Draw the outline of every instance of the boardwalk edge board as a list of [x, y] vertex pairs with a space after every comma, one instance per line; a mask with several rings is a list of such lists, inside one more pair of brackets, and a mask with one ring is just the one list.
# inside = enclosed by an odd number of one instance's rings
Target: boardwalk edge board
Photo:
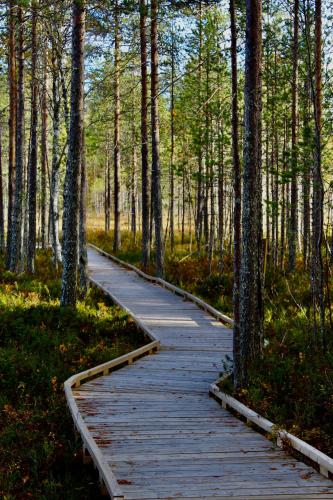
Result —
[[86, 380], [109, 374], [111, 370], [126, 363], [129, 364], [146, 354], [151, 354], [159, 348], [160, 342], [155, 340], [146, 345], [127, 354], [97, 366], [74, 375], [67, 380], [64, 385], [66, 400], [76, 428], [80, 434], [83, 442], [84, 453], [88, 452], [95, 465], [99, 470], [101, 483], [106, 489], [113, 500], [123, 500], [124, 496], [110, 467], [105, 461], [102, 454], [91, 435], [84, 421], [80, 415], [72, 390], [74, 388], [78, 388]]
[[[80, 413], [72, 391], [89, 380], [102, 376], [108, 375], [113, 370], [134, 362], [144, 356], [152, 354], [160, 349], [160, 341], [155, 338], [152, 332], [140, 319], [135, 317], [113, 294], [100, 283], [92, 278], [89, 278], [91, 283], [100, 289], [131, 316], [139, 328], [151, 339], [149, 343], [129, 353], [92, 368], [71, 376], [64, 384], [64, 389], [67, 402], [75, 427], [80, 434], [83, 442], [83, 451], [84, 459], [88, 457], [88, 453], [99, 472], [102, 488], [115, 500], [124, 500], [125, 496], [111, 468], [103, 456]], [[221, 403], [224, 408], [232, 408], [247, 419], [247, 421], [252, 422], [265, 431], [276, 437], [278, 446], [282, 447], [285, 442], [296, 450], [319, 465], [321, 474], [328, 478], [333, 472], [333, 459], [294, 436], [283, 430], [277, 430], [273, 423], [262, 417], [235, 399], [221, 391], [217, 385], [223, 377], [210, 384], [210, 394]], [[125, 268], [133, 271], [146, 280], [159, 285], [191, 301], [223, 323], [233, 325], [233, 320], [224, 315], [200, 299], [161, 279], [147, 274], [134, 266], [125, 262], [89, 243], [94, 250]]]
[[210, 386], [210, 394], [219, 401], [224, 409], [230, 408], [234, 410], [239, 414], [246, 418], [247, 422], [251, 422], [275, 438], [277, 446], [283, 448], [285, 444], [287, 448], [292, 448], [319, 466], [319, 470], [322, 475], [328, 478], [333, 474], [333, 459], [307, 443], [283, 429], [278, 429], [277, 426], [267, 419], [258, 414], [236, 399], [222, 391], [217, 384], [224, 378], [222, 377]]

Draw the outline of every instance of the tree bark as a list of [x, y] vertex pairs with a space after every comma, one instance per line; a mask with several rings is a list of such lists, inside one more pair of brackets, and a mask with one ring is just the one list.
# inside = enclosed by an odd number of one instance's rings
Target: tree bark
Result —
[[326, 350], [325, 325], [324, 294], [323, 288], [324, 286], [324, 280], [322, 250], [323, 228], [323, 199], [324, 193], [321, 167], [322, 131], [322, 66], [321, 62], [322, 52], [322, 9], [321, 0], [315, 0], [315, 68], [314, 97], [315, 145], [313, 172], [313, 190], [312, 213], [312, 253], [311, 276], [311, 285], [314, 325], [314, 332], [316, 343]]
[[240, 372], [240, 385], [246, 386], [248, 382], [249, 369], [252, 362], [259, 357], [262, 349], [263, 338], [262, 270], [261, 272], [262, 248], [261, 176], [261, 70], [262, 48], [262, 5], [261, 0], [246, 0], [246, 44], [245, 67], [245, 109], [243, 194], [242, 235], [242, 249], [240, 283], [240, 337], [241, 341]]
[[46, 231], [46, 192], [47, 180], [46, 182], [47, 175], [48, 153], [48, 119], [47, 96], [47, 69], [46, 50], [44, 51], [43, 72], [43, 77], [41, 101], [41, 203], [40, 201], [41, 209], [41, 245], [43, 249], [46, 247], [46, 242], [47, 238]]
[[115, 33], [114, 37], [115, 42], [114, 57], [114, 71], [115, 75], [114, 80], [114, 104], [115, 108], [114, 113], [114, 237], [113, 248], [114, 252], [119, 251], [121, 243], [120, 214], [119, 198], [120, 196], [120, 182], [119, 178], [120, 174], [120, 87], [119, 83], [120, 75], [120, 39], [119, 16], [118, 0], [116, 0], [114, 13], [115, 23]]
[[86, 222], [87, 218], [86, 205], [87, 183], [86, 166], [85, 136], [84, 128], [82, 129], [82, 145], [81, 160], [80, 183], [80, 197], [79, 220], [79, 275], [80, 291], [85, 295], [88, 290], [89, 281], [88, 276], [88, 263], [86, 229]]
[[170, 204], [169, 208], [170, 226], [170, 243], [171, 251], [173, 254], [175, 241], [174, 226], [174, 162], [174, 157], [175, 135], [174, 131], [175, 127], [174, 119], [175, 109], [175, 94], [174, 90], [175, 74], [175, 34], [172, 27], [171, 36], [171, 91], [170, 110], [171, 114], [170, 133], [171, 144], [170, 159], [170, 192], [169, 194], [170, 198], [169, 202]]
[[109, 137], [107, 134], [106, 143], [106, 151], [105, 174], [105, 197], [104, 201], [105, 217], [105, 231], [107, 234], [110, 230], [111, 226], [110, 214], [111, 216], [111, 177], [110, 158]]
[[14, 272], [18, 270], [20, 260], [22, 236], [22, 218], [23, 198], [24, 156], [24, 45], [24, 28], [23, 11], [22, 7], [18, 6], [17, 11], [18, 32], [17, 47], [18, 80], [17, 91], [16, 127], [15, 172], [15, 185], [14, 202], [12, 218], [11, 242], [9, 251], [10, 257], [9, 269]]
[[[312, 160], [312, 153], [310, 152], [310, 148], [305, 146], [303, 149], [302, 187], [303, 207], [303, 264], [305, 269], [307, 269], [309, 265], [310, 245], [310, 171]], [[310, 88], [308, 77], [305, 84], [304, 93], [305, 97], [303, 107], [303, 143], [306, 145], [313, 142], [311, 140], [312, 132], [310, 126], [310, 109], [311, 103], [309, 94]]]
[[164, 272], [164, 259], [163, 236], [162, 205], [161, 178], [160, 156], [159, 145], [160, 140], [159, 127], [158, 92], [158, 24], [157, 20], [158, 8], [158, 0], [151, 0], [151, 114], [152, 136], [152, 169], [153, 203], [153, 207], [155, 227], [155, 240], [156, 262], [156, 272], [157, 276], [163, 276]]
[[53, 123], [52, 164], [50, 188], [50, 227], [51, 243], [53, 255], [53, 260], [56, 268], [61, 261], [61, 250], [59, 238], [59, 221], [60, 217], [59, 210], [59, 194], [60, 172], [60, 153], [59, 149], [60, 127], [60, 107], [59, 82], [59, 70], [54, 50], [53, 52], [52, 61], [53, 78], [52, 85], [53, 117], [52, 115]]
[[0, 123], [0, 254], [3, 255], [5, 248], [5, 241], [4, 220], [4, 212], [3, 179], [3, 165], [2, 142], [2, 123]]
[[292, 143], [291, 160], [291, 174], [292, 172], [291, 187], [290, 214], [289, 231], [289, 236], [288, 240], [289, 246], [289, 260], [288, 265], [290, 272], [295, 268], [296, 260], [296, 254], [298, 231], [298, 196], [297, 173], [298, 152], [297, 151], [297, 125], [298, 103], [298, 75], [299, 29], [299, 0], [294, 0], [294, 13], [293, 36], [293, 62], [292, 85], [292, 106], [291, 129], [291, 139]]
[[37, 68], [37, 13], [38, 5], [36, 0], [32, 1], [32, 26], [31, 49], [32, 53], [31, 58], [31, 119], [30, 146], [30, 157], [28, 173], [29, 180], [28, 185], [28, 205], [29, 221], [27, 259], [27, 271], [34, 274], [35, 266], [36, 236], [37, 182], [37, 169], [38, 147], [37, 135], [38, 117], [38, 91]]
[[149, 251], [150, 247], [149, 243], [149, 204], [150, 206], [149, 197], [148, 159], [148, 138], [147, 115], [148, 106], [147, 95], [147, 52], [146, 29], [146, 12], [147, 8], [145, 0], [140, 0], [140, 38], [141, 60], [141, 143], [142, 197], [142, 265], [144, 270], [147, 270], [149, 262]]
[[132, 130], [132, 167], [130, 183], [131, 184], [130, 189], [131, 201], [130, 199], [131, 217], [131, 230], [133, 237], [134, 243], [136, 240], [137, 223], [136, 204], [136, 182], [137, 160], [137, 155], [136, 132], [134, 112], [135, 110], [133, 101], [133, 107]]
[[78, 243], [78, 217], [80, 193], [79, 187], [80, 169], [82, 154], [83, 124], [84, 65], [85, 12], [84, 2], [81, 0], [74, 0], [72, 14], [72, 66], [71, 89], [70, 127], [69, 140], [69, 149], [66, 170], [66, 174], [64, 198], [64, 217], [65, 223], [63, 229], [63, 266], [62, 281], [61, 306], [69, 306], [73, 307], [76, 305], [77, 291]]
[[239, 153], [239, 130], [238, 107], [238, 79], [237, 56], [237, 32], [236, 21], [235, 0], [230, 0], [231, 38], [231, 58], [232, 80], [232, 147], [233, 169], [234, 210], [233, 219], [234, 245], [234, 259], [233, 264], [234, 274], [233, 297], [233, 314], [234, 318], [233, 337], [233, 363], [234, 383], [237, 388], [241, 379], [240, 368], [240, 280], [241, 258], [241, 169]]
[[[198, 140], [198, 164], [197, 187], [197, 199], [196, 203], [197, 205], [195, 227], [196, 225], [196, 233], [197, 249], [199, 254], [201, 251], [202, 226], [203, 204], [203, 164], [202, 141], [202, 133], [201, 116], [199, 116], [198, 131], [199, 135]], [[202, 75], [202, 57], [203, 35], [202, 10], [202, 1], [200, 0], [199, 3], [199, 37], [198, 74], [198, 87], [199, 85], [198, 98], [199, 104], [198, 108], [201, 110], [201, 104], [202, 99], [201, 95]]]
[[15, 168], [16, 132], [17, 90], [16, 85], [17, 81], [16, 74], [16, 67], [15, 30], [15, 4], [14, 0], [10, 0], [8, 12], [8, 68], [9, 90], [9, 114], [8, 125], [9, 129], [8, 146], [8, 200], [7, 223], [7, 244], [6, 267], [8, 269], [10, 268], [12, 232], [12, 221], [14, 200]]

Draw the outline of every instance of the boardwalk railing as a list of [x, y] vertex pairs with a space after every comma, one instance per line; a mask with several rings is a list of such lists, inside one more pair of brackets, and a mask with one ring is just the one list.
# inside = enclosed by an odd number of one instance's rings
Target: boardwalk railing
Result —
[[[81, 416], [73, 394], [73, 389], [78, 388], [83, 383], [100, 376], [107, 375], [114, 370], [131, 363], [148, 354], [152, 354], [160, 348], [160, 342], [156, 340], [150, 329], [137, 318], [131, 315], [139, 328], [151, 339], [150, 343], [129, 353], [107, 362], [72, 376], [64, 384], [66, 398], [75, 426], [82, 438], [84, 454], [88, 453], [99, 471], [101, 483], [113, 500], [124, 500], [124, 495], [109, 465], [104, 458]], [[246, 421], [252, 422], [265, 431], [277, 437], [277, 444], [281, 447], [286, 444], [320, 466], [320, 473], [327, 477], [333, 473], [333, 459], [284, 430], [277, 430], [273, 423], [262, 417], [232, 397], [222, 392], [218, 386], [217, 381], [210, 386], [210, 392], [225, 408], [230, 407], [248, 420]], [[144, 279], [157, 284], [179, 295], [196, 304], [201, 308], [223, 323], [233, 325], [233, 320], [218, 311], [193, 295], [173, 285], [162, 279], [147, 274], [134, 266], [123, 261], [114, 256], [107, 253], [95, 246], [90, 244], [93, 249], [120, 265], [136, 273]], [[100, 289], [122, 308], [130, 313], [126, 306], [119, 301], [113, 294], [97, 281], [91, 278], [91, 282]]]
[[148, 344], [128, 354], [124, 355], [95, 367], [74, 375], [67, 380], [64, 385], [65, 393], [67, 401], [76, 429], [80, 433], [83, 443], [83, 449], [84, 455], [87, 451], [99, 471], [101, 484], [105, 487], [111, 498], [117, 500], [123, 500], [124, 496], [111, 469], [97, 446], [79, 412], [73, 393], [72, 389], [77, 388], [86, 381], [99, 376], [107, 375], [116, 368], [132, 363], [136, 360], [147, 354], [151, 354], [159, 348], [159, 341], [153, 341]]
[[312, 446], [283, 429], [278, 429], [276, 425], [249, 408], [231, 396], [223, 392], [217, 385], [220, 379], [210, 386], [210, 392], [222, 405], [225, 409], [230, 408], [242, 416], [246, 418], [247, 422], [251, 422], [270, 435], [276, 438], [277, 445], [281, 448], [293, 449], [317, 465], [321, 474], [326, 477], [333, 475], [333, 459]]

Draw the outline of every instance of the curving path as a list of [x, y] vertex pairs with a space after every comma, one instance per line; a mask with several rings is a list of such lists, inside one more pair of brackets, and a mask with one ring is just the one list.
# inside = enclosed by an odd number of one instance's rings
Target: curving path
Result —
[[[146, 349], [139, 350], [136, 356], [122, 358], [123, 368], [106, 375], [116, 362], [97, 371], [91, 370], [79, 379], [74, 377], [67, 383], [66, 392], [74, 419], [97, 466], [110, 496], [119, 499], [212, 499], [266, 500], [279, 499], [333, 499], [333, 483], [304, 464], [289, 456], [222, 408], [209, 394], [210, 385], [218, 376], [222, 368], [222, 360], [232, 352], [232, 331], [196, 305], [154, 283], [146, 281], [136, 273], [118, 265], [91, 248], [89, 254], [90, 277], [132, 315], [142, 328], [161, 343], [158, 352], [140, 357]], [[87, 376], [102, 375], [84, 383]], [[159, 345], [155, 342], [150, 345], [150, 352]]]

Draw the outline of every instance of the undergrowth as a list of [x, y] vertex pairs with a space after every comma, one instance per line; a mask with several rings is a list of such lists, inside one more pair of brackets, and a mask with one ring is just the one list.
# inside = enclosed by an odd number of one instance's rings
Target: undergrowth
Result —
[[[325, 355], [316, 345], [310, 315], [310, 303], [311, 299], [309, 287], [310, 279], [308, 272], [303, 269], [301, 261], [298, 261], [296, 272], [288, 274], [281, 270], [268, 268], [265, 277], [264, 299], [265, 303], [265, 343], [263, 359], [253, 367], [250, 377], [249, 389], [235, 394], [241, 400], [267, 418], [290, 431], [324, 452], [333, 456], [333, 339], [331, 330], [327, 331], [328, 349]], [[225, 256], [222, 261], [214, 258], [211, 265], [206, 257], [191, 253], [188, 239], [182, 247], [178, 235], [174, 254], [167, 246], [165, 261], [165, 274], [167, 280], [203, 298], [225, 314], [232, 315], [232, 261], [230, 256]], [[123, 249], [118, 253], [119, 257], [140, 267], [141, 252], [130, 233], [123, 232]], [[102, 231], [89, 231], [89, 240], [106, 251], [112, 253], [112, 233], [107, 235]], [[329, 326], [329, 310], [327, 306], [327, 323]], [[232, 387], [224, 387], [225, 390], [233, 391]], [[154, 271], [152, 266], [149, 270], [153, 275]], [[329, 288], [333, 288], [332, 279]]]
[[50, 264], [50, 258], [47, 252], [38, 252], [37, 269], [34, 277], [23, 274], [19, 276], [6, 272], [0, 268], [0, 497], [6, 499], [87, 499], [100, 498], [97, 476], [92, 466], [86, 466], [83, 473], [80, 439], [74, 434], [72, 420], [67, 410], [62, 383], [73, 374], [128, 352], [143, 344], [144, 340], [126, 314], [111, 304], [95, 289], [91, 289], [87, 297], [79, 301], [76, 311], [59, 307], [60, 277]]

